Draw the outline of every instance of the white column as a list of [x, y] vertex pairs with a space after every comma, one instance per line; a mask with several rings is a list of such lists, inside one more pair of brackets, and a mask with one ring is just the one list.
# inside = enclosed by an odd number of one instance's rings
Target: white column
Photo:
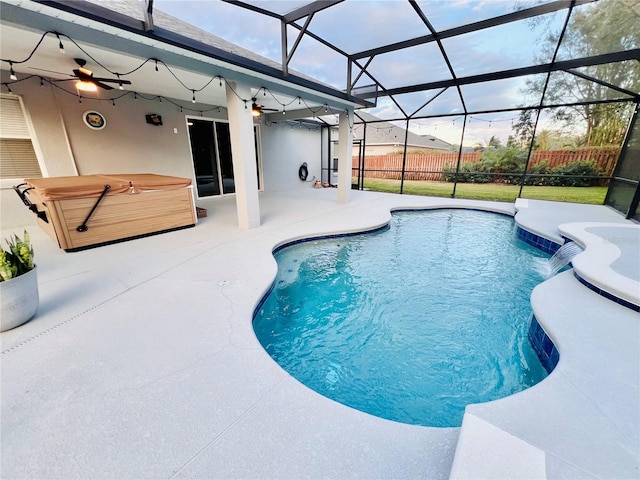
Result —
[[353, 131], [352, 133], [353, 119], [353, 110], [350, 109], [340, 114], [339, 123], [339, 135], [338, 142], [336, 146], [338, 159], [338, 177], [337, 200], [340, 203], [346, 203], [350, 201], [351, 193], [352, 171]]
[[[238, 223], [240, 228], [251, 228], [260, 226], [260, 214], [254, 138], [253, 119], [251, 112], [251, 92], [250, 87], [232, 82], [227, 82], [226, 89], [227, 104], [235, 186]], [[247, 105], [243, 99], [248, 99]]]

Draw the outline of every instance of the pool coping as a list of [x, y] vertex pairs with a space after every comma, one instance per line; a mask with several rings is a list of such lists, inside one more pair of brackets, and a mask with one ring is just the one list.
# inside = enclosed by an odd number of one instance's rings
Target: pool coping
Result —
[[[613, 268], [613, 264], [625, 255], [621, 248], [621, 244], [632, 245], [636, 252], [640, 252], [640, 225], [596, 222], [578, 222], [558, 225], [558, 228], [562, 235], [580, 244], [585, 250], [572, 260], [575, 275], [580, 281], [596, 292], [608, 298], [636, 311], [640, 311], [640, 281], [621, 274]], [[595, 227], [604, 230], [603, 234], [598, 234], [588, 231]], [[618, 230], [628, 231], [628, 235], [617, 235]]]
[[[533, 321], [553, 343], [548, 357], [555, 357], [556, 366], [547, 379], [527, 390], [496, 401], [467, 406], [450, 475], [451, 479], [476, 478], [637, 478], [640, 467], [640, 410], [636, 401], [640, 396], [640, 356], [636, 339], [640, 336], [640, 318], [637, 314], [639, 283], [612, 270], [611, 264], [622, 257], [623, 251], [615, 245], [615, 241], [629, 241], [628, 237], [611, 236], [607, 239], [586, 230], [593, 227], [640, 229], [638, 225], [617, 219], [613, 222], [560, 222], [557, 232], [539, 231], [537, 219], [529, 225], [527, 214], [516, 218], [520, 238], [536, 246], [547, 246], [547, 242], [560, 244], [567, 240], [576, 241], [586, 249], [572, 260], [573, 269], [559, 274], [537, 286], [532, 294]], [[528, 209], [529, 201], [516, 202], [516, 209]]]

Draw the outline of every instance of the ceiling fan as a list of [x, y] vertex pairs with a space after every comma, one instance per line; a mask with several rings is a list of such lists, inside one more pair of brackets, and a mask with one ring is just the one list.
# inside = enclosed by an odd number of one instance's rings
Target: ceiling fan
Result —
[[262, 113], [264, 111], [278, 111], [278, 109], [266, 108], [262, 105], [257, 103], [257, 98], [252, 98], [252, 115], [256, 117], [259, 117]]
[[[73, 76], [76, 81], [76, 89], [87, 91], [96, 91], [98, 87], [108, 90], [110, 90], [114, 88], [106, 83], [115, 83], [119, 84], [119, 88], [122, 89], [123, 85], [129, 85], [132, 83], [127, 80], [108, 78], [94, 77], [93, 72], [85, 67], [86, 63], [86, 60], [79, 58], [73, 58], [79, 68], [73, 70]], [[58, 80], [61, 81], [69, 81], [67, 80]]]

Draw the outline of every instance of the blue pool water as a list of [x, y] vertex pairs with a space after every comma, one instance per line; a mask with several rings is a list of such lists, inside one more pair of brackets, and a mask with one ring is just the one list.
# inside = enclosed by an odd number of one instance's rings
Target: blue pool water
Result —
[[288, 246], [275, 254], [279, 269], [274, 287], [255, 314], [254, 327], [257, 337], [269, 354], [289, 373], [310, 388], [334, 400], [370, 414], [405, 423], [442, 427], [460, 426], [465, 405], [497, 399], [522, 390], [542, 380], [546, 374], [528, 340], [527, 331], [531, 311], [529, 300], [533, 287], [544, 280], [544, 267], [549, 256], [516, 238], [512, 218], [496, 214], [464, 210], [435, 210], [394, 213], [388, 229], [355, 236], [320, 239]]

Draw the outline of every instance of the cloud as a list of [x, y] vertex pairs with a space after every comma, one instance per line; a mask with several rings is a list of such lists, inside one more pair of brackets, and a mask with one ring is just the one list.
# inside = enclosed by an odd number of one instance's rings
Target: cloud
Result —
[[[308, 29], [348, 52], [355, 52], [428, 34], [428, 30], [407, 1], [401, 0], [350, 0], [316, 13]], [[277, 62], [281, 62], [280, 21], [220, 1], [156, 0], [156, 8], [178, 17], [211, 33]], [[444, 40], [443, 44], [456, 76], [460, 77], [531, 65], [541, 31], [532, 31], [527, 21], [511, 24]], [[370, 65], [371, 74], [387, 88], [408, 86], [452, 78], [437, 43], [433, 42], [376, 56]], [[510, 12], [518, 8], [514, 2], [491, 0], [418, 0], [418, 4], [437, 29], [447, 28]], [[292, 58], [289, 67], [341, 90], [346, 88], [347, 61], [344, 57], [306, 35]], [[520, 103], [522, 79], [461, 87], [468, 107], [473, 110], [513, 107]], [[420, 111], [421, 115], [444, 114], [463, 111], [456, 88], [452, 87], [429, 106]], [[398, 101], [411, 114], [440, 90], [402, 96]], [[257, 5], [284, 13], [302, 6], [304, 1], [258, 1]], [[377, 110], [389, 117], [403, 116], [391, 101], [381, 101]], [[298, 30], [289, 27], [289, 47], [294, 43]], [[359, 86], [371, 83], [368, 78], [362, 77]]]

